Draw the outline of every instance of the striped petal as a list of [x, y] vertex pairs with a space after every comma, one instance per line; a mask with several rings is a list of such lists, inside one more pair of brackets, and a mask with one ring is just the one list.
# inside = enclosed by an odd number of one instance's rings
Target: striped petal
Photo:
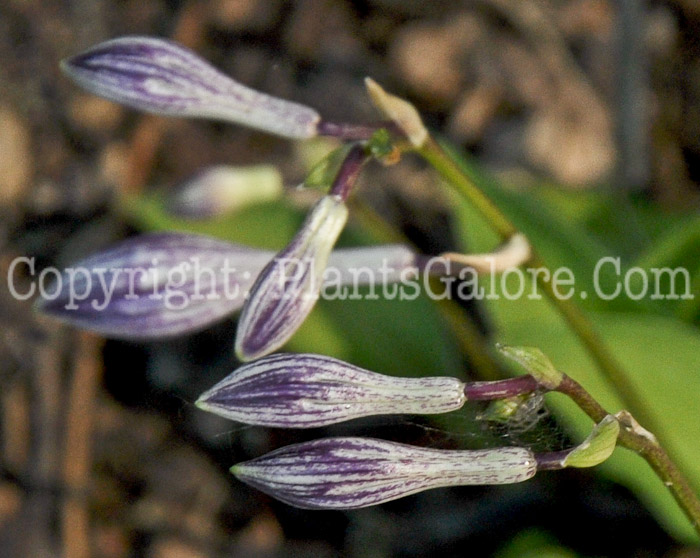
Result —
[[281, 448], [261, 457], [232, 466], [231, 472], [240, 480], [284, 502], [297, 507], [312, 509], [350, 509], [372, 506], [428, 489], [445, 486], [506, 484], [520, 482], [530, 478], [536, 473], [536, 459], [528, 449], [515, 447], [481, 450], [444, 450], [423, 448], [375, 439], [356, 437], [339, 437], [322, 439]]
[[116, 247], [82, 261], [66, 269], [59, 278], [51, 294], [38, 302], [38, 310], [78, 327], [98, 332], [106, 336], [128, 339], [149, 339], [166, 337], [196, 331], [241, 308], [246, 295], [260, 271], [271, 258], [273, 253], [232, 244], [204, 236], [173, 233], [157, 233], [129, 239]]
[[[58, 275], [56, 283], [37, 304], [38, 310], [70, 324], [111, 337], [126, 339], [151, 339], [184, 334], [205, 328], [220, 319], [241, 309], [250, 289], [265, 266], [272, 260], [274, 253], [225, 242], [203, 236], [179, 233], [157, 233], [133, 238], [71, 266]], [[364, 277], [377, 276], [388, 282], [400, 281], [403, 274], [412, 274], [415, 268], [415, 255], [406, 247], [399, 245], [336, 250], [329, 258], [329, 267], [335, 270], [341, 285], [355, 286], [362, 283]], [[389, 265], [391, 273], [382, 272]]]
[[290, 138], [309, 138], [317, 135], [318, 113], [309, 107], [270, 96], [251, 89], [226, 76], [189, 50], [175, 43], [158, 38], [133, 36], [119, 38], [101, 43], [82, 53], [64, 61], [61, 67], [72, 79], [92, 93], [137, 109], [162, 115], [207, 118], [229, 121]]
[[329, 257], [335, 243], [347, 220], [348, 212], [345, 204], [340, 197], [332, 195], [322, 197], [312, 210], [299, 232], [289, 245], [284, 249], [265, 267], [252, 289], [239, 321], [235, 345], [237, 356], [244, 361], [254, 360], [274, 351], [283, 345], [295, 332], [311, 311], [318, 298]]
[[453, 377], [398, 378], [371, 372], [330, 357], [310, 354], [276, 354], [255, 361], [239, 368], [200, 397], [196, 404], [200, 408], [230, 419], [249, 424], [288, 428], [307, 428], [323, 426], [363, 416], [409, 413], [414, 414], [437, 414], [459, 409], [465, 402], [464, 383]]

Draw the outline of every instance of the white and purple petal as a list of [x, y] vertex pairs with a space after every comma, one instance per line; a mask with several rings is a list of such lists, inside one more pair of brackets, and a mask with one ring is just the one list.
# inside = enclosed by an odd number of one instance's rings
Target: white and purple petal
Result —
[[317, 135], [318, 113], [309, 107], [274, 97], [251, 89], [231, 79], [189, 50], [173, 42], [153, 37], [128, 36], [104, 42], [63, 62], [62, 67], [71, 78], [92, 93], [133, 108], [162, 115], [207, 118], [229, 121], [289, 138], [305, 139]]
[[247, 361], [259, 358], [276, 350], [289, 340], [311, 311], [319, 296], [326, 267], [333, 247], [347, 220], [348, 210], [340, 196], [328, 195], [320, 199], [312, 209], [301, 229], [288, 246], [280, 252], [275, 257], [265, 268], [252, 288], [239, 320], [235, 344], [236, 353], [241, 360]]
[[448, 486], [509, 484], [527, 480], [536, 474], [536, 459], [529, 449], [514, 447], [480, 450], [444, 450], [418, 447], [375, 439], [358, 437], [341, 437], [321, 439], [285, 447], [255, 459], [231, 467], [232, 473], [242, 481], [284, 502], [297, 507], [311, 509], [351, 509], [376, 505], [428, 489]]
[[273, 253], [232, 244], [205, 236], [175, 233], [155, 233], [130, 239], [113, 248], [77, 263], [63, 271], [49, 297], [42, 298], [37, 305], [40, 311], [81, 328], [97, 332], [106, 336], [128, 339], [149, 339], [173, 336], [198, 330], [240, 309], [246, 295], [262, 268], [272, 257]]
[[274, 354], [242, 366], [202, 395], [196, 403], [198, 407], [229, 419], [248, 424], [287, 428], [307, 428], [318, 427], [366, 416], [396, 414], [440, 414], [459, 409], [465, 402], [464, 383], [455, 378], [447, 377], [402, 378], [378, 374], [330, 357], [311, 354]]
[[[169, 232], [136, 237], [66, 268], [38, 305], [40, 311], [78, 327], [100, 333], [105, 336], [126, 339], [150, 339], [179, 335], [199, 330], [241, 309], [250, 289], [263, 268], [272, 260], [274, 253], [234, 244], [199, 235]], [[399, 245], [336, 250], [329, 258], [330, 267], [337, 269], [342, 284], [356, 286], [357, 274], [351, 271], [359, 266], [392, 282], [401, 280], [401, 271], [411, 273], [415, 266], [408, 249]], [[389, 261], [395, 270], [388, 274], [381, 272]]]

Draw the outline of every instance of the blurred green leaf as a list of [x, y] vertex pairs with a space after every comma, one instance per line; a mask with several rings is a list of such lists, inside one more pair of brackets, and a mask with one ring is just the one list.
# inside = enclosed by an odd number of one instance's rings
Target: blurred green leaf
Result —
[[341, 146], [335, 149], [329, 153], [316, 164], [311, 169], [304, 181], [303, 186], [307, 188], [315, 188], [324, 191], [328, 191], [334, 181], [343, 162], [352, 148], [352, 144], [348, 143]]
[[167, 212], [162, 192], [127, 199], [124, 203], [122, 209], [133, 224], [138, 228], [145, 231], [163, 231], [170, 230], [208, 235], [232, 242], [240, 243], [263, 249], [280, 249], [290, 240], [304, 219], [304, 215], [302, 211], [285, 202], [277, 201], [249, 206], [242, 210], [232, 214], [209, 220], [195, 220], [178, 218]]
[[700, 303], [700, 236], [700, 216], [695, 216], [678, 220], [671, 226], [642, 253], [634, 264], [643, 269], [671, 270], [658, 274], [658, 288], [654, 289], [663, 294], [674, 293], [677, 298], [673, 299], [667, 298], [663, 302], [672, 307], [678, 317], [691, 322], [697, 315]]
[[[518, 230], [526, 235], [552, 271], [561, 268], [570, 269], [575, 278], [577, 291], [586, 291], [588, 296], [581, 299], [581, 305], [595, 309], [612, 309], [624, 311], [655, 310], [658, 304], [647, 297], [637, 300], [620, 296], [608, 301], [592, 294], [600, 292], [606, 295], [613, 292], [624, 277], [626, 266], [622, 261], [619, 273], [612, 264], [605, 263], [595, 268], [602, 258], [619, 256], [612, 249], [606, 246], [589, 233], [581, 222], [571, 219], [570, 214], [557, 209], [547, 202], [546, 198], [529, 191], [525, 192], [509, 190], [488, 174], [479, 169], [474, 162], [461, 156], [448, 146], [445, 146], [466, 174], [499, 208], [514, 224]], [[481, 216], [461, 198], [452, 195], [460, 236], [464, 243], [463, 249], [472, 252], [491, 251], [499, 240]]]
[[570, 549], [560, 546], [554, 537], [548, 533], [538, 529], [528, 529], [517, 534], [495, 554], [495, 558], [574, 558], [578, 555]]
[[[664, 430], [658, 433], [667, 443], [666, 448], [696, 487], [700, 489], [700, 423], [697, 413], [697, 403], [700, 396], [700, 377], [697, 373], [700, 351], [700, 334], [697, 329], [670, 318], [651, 315], [601, 313], [590, 313], [593, 323], [618, 360], [629, 373], [651, 412]], [[549, 356], [557, 367], [577, 380], [610, 412], [621, 410], [623, 406], [583, 347], [548, 301], [510, 301], [501, 299], [489, 301], [488, 306], [495, 320], [497, 340], [511, 344], [537, 345]], [[694, 530], [673, 499], [669, 491], [641, 458], [624, 449], [618, 449], [601, 468], [607, 475], [632, 489], [650, 508], [662, 525], [682, 540], [697, 540]], [[582, 440], [590, 431], [591, 421], [571, 402], [561, 396], [551, 395], [549, 402], [556, 415]]]
[[321, 301], [285, 348], [293, 351], [329, 354], [346, 361], [379, 372], [401, 376], [449, 375], [463, 377], [461, 360], [455, 346], [449, 342], [450, 336], [435, 306], [426, 297], [422, 296], [413, 301], [380, 299], [372, 300]]

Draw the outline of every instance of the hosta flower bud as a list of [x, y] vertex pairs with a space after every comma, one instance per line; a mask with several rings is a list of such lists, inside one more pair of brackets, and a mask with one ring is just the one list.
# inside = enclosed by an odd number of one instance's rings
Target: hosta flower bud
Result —
[[[273, 258], [274, 253], [237, 245], [198, 235], [178, 233], [159, 233], [136, 237], [75, 264], [58, 274], [56, 283], [45, 292], [38, 304], [39, 310], [63, 321], [111, 337], [127, 339], [148, 339], [190, 333], [208, 326], [225, 316], [241, 309], [251, 287], [262, 270]], [[358, 284], [357, 275], [351, 271], [359, 267], [370, 272], [359, 274], [381, 276], [387, 283], [401, 280], [403, 271], [412, 272], [414, 265], [410, 250], [400, 245], [342, 249], [332, 253], [329, 261], [341, 286]], [[388, 263], [393, 272], [382, 273]]]
[[199, 235], [171, 233], [158, 233], [129, 239], [116, 247], [82, 261], [68, 268], [59, 276], [56, 284], [38, 304], [39, 310], [74, 325], [110, 336], [131, 339], [146, 339], [177, 335], [199, 329], [216, 321], [240, 308], [246, 294], [262, 268], [272, 257], [273, 253], [232, 244]]
[[290, 138], [309, 138], [317, 135], [318, 113], [311, 108], [264, 94], [246, 87], [223, 74], [186, 48], [164, 39], [134, 36], [115, 39], [99, 44], [80, 54], [64, 61], [62, 67], [69, 76], [92, 93], [137, 109], [163, 115], [218, 119], [233, 122]]
[[456, 378], [444, 377], [400, 378], [374, 373], [330, 357], [310, 354], [276, 354], [255, 361], [239, 368], [200, 397], [196, 404], [201, 408], [230, 419], [249, 424], [289, 428], [306, 428], [317, 427], [365, 416], [406, 413], [421, 414], [435, 414], [448, 412], [459, 408], [465, 403], [464, 384]]
[[319, 295], [324, 271], [334, 245], [347, 220], [348, 213], [345, 203], [339, 196], [327, 195], [320, 199], [314, 207], [300, 230], [291, 243], [276, 256], [265, 268], [252, 288], [239, 321], [235, 345], [237, 355], [244, 361], [252, 360], [273, 352], [284, 344], [295, 332], [313, 308]]
[[515, 447], [481, 450], [446, 450], [422, 448], [376, 439], [356, 437], [339, 437], [322, 439], [289, 446], [232, 467], [231, 472], [242, 481], [288, 504], [308, 509], [353, 509], [379, 504], [431, 488], [464, 485], [486, 485], [516, 483], [530, 478], [536, 473], [536, 459], [528, 449]]

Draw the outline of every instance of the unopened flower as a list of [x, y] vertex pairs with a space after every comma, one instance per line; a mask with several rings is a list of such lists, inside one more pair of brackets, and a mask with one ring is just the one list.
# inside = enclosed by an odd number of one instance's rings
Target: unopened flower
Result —
[[[251, 287], [262, 270], [273, 259], [273, 252], [229, 243], [199, 235], [171, 232], [144, 235], [130, 239], [114, 247], [76, 263], [57, 275], [57, 281], [37, 304], [39, 310], [65, 322], [111, 337], [126, 339], [148, 339], [185, 334], [199, 330], [241, 309]], [[387, 283], [399, 281], [415, 269], [415, 254], [401, 244], [337, 250], [329, 258], [330, 269], [334, 270], [333, 286], [356, 285], [358, 275], [351, 270], [360, 268], [369, 272], [360, 276], [379, 276], [388, 262], [393, 272], [381, 275]]]
[[388, 376], [369, 371], [330, 357], [311, 354], [276, 354], [255, 361], [239, 368], [200, 397], [196, 404], [201, 408], [227, 418], [248, 424], [289, 428], [307, 428], [323, 426], [359, 417], [386, 414], [437, 414], [459, 409], [465, 403], [464, 383], [455, 378], [445, 377], [402, 378]]
[[235, 465], [230, 471], [240, 480], [288, 504], [308, 509], [354, 509], [379, 504], [431, 488], [464, 485], [489, 485], [515, 483], [531, 478], [536, 472], [536, 459], [529, 449], [514, 447], [480, 450], [446, 450], [423, 448], [376, 439], [357, 437], [339, 437], [322, 439], [285, 447], [255, 459]]
[[278, 349], [292, 336], [311, 311], [319, 295], [323, 276], [331, 251], [347, 220], [348, 210], [342, 198], [335, 195], [327, 195], [320, 199], [312, 210], [298, 233], [288, 246], [279, 253], [265, 268], [252, 288], [239, 321], [234, 349], [241, 360], [246, 361], [261, 357]]
[[157, 233], [129, 239], [116, 247], [86, 259], [68, 268], [60, 275], [51, 295], [39, 301], [38, 309], [65, 322], [112, 337], [131, 339], [149, 339], [176, 335], [200, 329], [239, 309], [242, 305], [246, 294], [262, 268], [272, 257], [273, 253], [232, 244], [205, 236], [174, 233]]
[[317, 126], [320, 118], [317, 112], [309, 107], [270, 96], [246, 87], [223, 74], [189, 50], [175, 43], [158, 38], [133, 36], [120, 38], [101, 43], [82, 53], [64, 61], [62, 67], [69, 76], [92, 93], [137, 109], [162, 115], [209, 118], [229, 121], [290, 138], [309, 138], [317, 135]]

